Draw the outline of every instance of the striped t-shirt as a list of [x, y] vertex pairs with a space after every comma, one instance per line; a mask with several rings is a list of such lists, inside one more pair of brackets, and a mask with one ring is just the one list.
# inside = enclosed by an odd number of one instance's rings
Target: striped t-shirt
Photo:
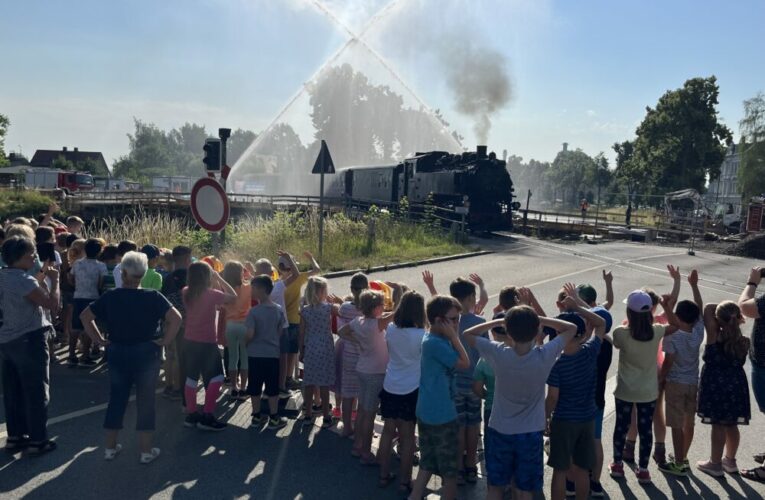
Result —
[[594, 418], [596, 412], [595, 395], [597, 376], [597, 359], [602, 341], [599, 337], [594, 336], [582, 344], [580, 350], [576, 354], [570, 355], [562, 354], [555, 364], [548, 378], [548, 385], [559, 388], [559, 395], [557, 404], [552, 417], [561, 420], [577, 422], [585, 422]]

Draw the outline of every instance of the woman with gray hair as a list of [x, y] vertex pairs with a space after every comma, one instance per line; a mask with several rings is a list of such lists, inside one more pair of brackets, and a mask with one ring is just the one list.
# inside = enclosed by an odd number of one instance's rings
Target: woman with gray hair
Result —
[[0, 270], [0, 308], [3, 312], [3, 321], [0, 327], [0, 358], [2, 362], [2, 380], [8, 436], [5, 447], [7, 451], [14, 452], [27, 448], [36, 455], [54, 450], [57, 444], [47, 438], [47, 407], [49, 399], [49, 354], [47, 340], [51, 325], [45, 314], [44, 308], [55, 312], [59, 305], [58, 284], [58, 270], [45, 264], [43, 270], [50, 282], [50, 288], [29, 274], [38, 261], [34, 241], [24, 237], [13, 236], [5, 240], [2, 246], [2, 259], [7, 267]]
[[[136, 386], [137, 431], [139, 436], [140, 463], [148, 464], [159, 456], [161, 450], [152, 446], [152, 435], [155, 428], [155, 392], [162, 355], [162, 347], [171, 344], [181, 324], [181, 315], [159, 291], [140, 288], [140, 283], [148, 268], [148, 262], [145, 254], [132, 251], [125, 254], [121, 262], [121, 275], [124, 287], [108, 291], [84, 310], [80, 317], [87, 333], [98, 345], [105, 346], [110, 377], [110, 396], [104, 423], [106, 435], [105, 460], [113, 460], [123, 447], [117, 442], [132, 387]], [[105, 324], [109, 337], [105, 339], [96, 324], [96, 318]], [[163, 324], [165, 334], [160, 333]]]

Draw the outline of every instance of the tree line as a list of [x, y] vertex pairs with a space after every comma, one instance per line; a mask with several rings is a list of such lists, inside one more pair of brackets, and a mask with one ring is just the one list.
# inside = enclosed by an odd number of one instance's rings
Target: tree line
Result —
[[[614, 144], [615, 164], [611, 166], [603, 153], [591, 156], [579, 149], [560, 151], [552, 162], [527, 161], [517, 156], [509, 156], [508, 163], [519, 199], [524, 202], [527, 188], [532, 190], [535, 204], [542, 201], [574, 206], [583, 198], [595, 203], [599, 187], [606, 195], [608, 203], [650, 203], [647, 195], [659, 195], [679, 189], [692, 188], [703, 193], [708, 182], [717, 179], [728, 146], [733, 140], [733, 133], [717, 118], [719, 87], [714, 76], [687, 80], [681, 88], [667, 91], [653, 107], [649, 107], [633, 138]], [[305, 145], [290, 124], [280, 123], [269, 129], [260, 142], [256, 153], [242, 160], [242, 172], [306, 172], [317, 152], [319, 139], [327, 139], [337, 166], [395, 162], [420, 150], [445, 148], [447, 142], [463, 140], [456, 132], [448, 132], [449, 125], [440, 114], [407, 107], [402, 97], [387, 86], [372, 84], [366, 76], [346, 65], [331, 68], [308, 88], [312, 123], [315, 129], [314, 140]], [[112, 175], [148, 183], [151, 177], [171, 175], [197, 177], [204, 175], [201, 159], [204, 140], [213, 134], [202, 124], [188, 123], [168, 131], [134, 117], [134, 131], [128, 135], [129, 152], [117, 159], [112, 168]], [[740, 122], [739, 150], [741, 161], [737, 180], [745, 203], [751, 196], [765, 194], [765, 95], [761, 92], [744, 102], [744, 117]], [[228, 164], [233, 165], [258, 136], [253, 130], [236, 129], [228, 142]], [[8, 165], [2, 142], [11, 122], [0, 113], [0, 166]], [[60, 158], [56, 166], [96, 172], [96, 165], [68, 165]]]
[[[681, 88], [670, 90], [660, 97], [655, 107], [647, 107], [645, 116], [635, 132], [635, 138], [613, 144], [612, 148], [615, 153], [615, 165], [611, 169], [602, 152], [593, 158], [580, 150], [559, 152], [552, 163], [532, 160], [525, 164], [521, 157], [511, 156], [508, 163], [521, 202], [525, 199], [526, 189], [532, 189], [535, 200], [574, 206], [584, 197], [594, 203], [598, 186], [606, 193], [605, 202], [627, 204], [636, 202], [650, 205], [660, 202], [660, 198], [648, 197], [690, 187], [704, 193], [708, 183], [718, 178], [727, 149], [733, 141], [733, 135], [729, 128], [719, 120], [717, 111], [719, 88], [715, 77], [688, 79]], [[744, 101], [744, 117], [740, 123], [739, 153], [742, 157], [737, 177], [743, 201], [765, 192], [765, 97], [760, 92], [754, 98]]]

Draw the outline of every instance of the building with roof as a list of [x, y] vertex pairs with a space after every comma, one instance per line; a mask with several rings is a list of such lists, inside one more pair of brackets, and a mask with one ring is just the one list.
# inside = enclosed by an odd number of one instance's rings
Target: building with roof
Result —
[[710, 207], [725, 206], [732, 206], [734, 213], [739, 213], [742, 205], [741, 194], [738, 185], [737, 175], [740, 164], [740, 155], [738, 144], [732, 143], [728, 148], [726, 155], [721, 166], [720, 176], [709, 183], [708, 190], [706, 196], [706, 202]]
[[101, 152], [97, 152], [81, 151], [76, 147], [71, 150], [64, 146], [61, 150], [37, 150], [29, 163], [32, 167], [51, 168], [55, 160], [62, 157], [76, 165], [80, 165], [87, 161], [91, 162], [95, 167], [94, 173], [109, 173], [108, 166]]

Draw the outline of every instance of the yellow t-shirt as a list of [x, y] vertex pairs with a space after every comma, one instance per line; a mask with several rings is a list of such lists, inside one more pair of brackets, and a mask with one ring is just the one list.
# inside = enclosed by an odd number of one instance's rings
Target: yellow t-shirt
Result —
[[307, 271], [299, 274], [298, 277], [288, 286], [285, 288], [284, 299], [287, 315], [288, 322], [291, 324], [300, 324], [300, 305], [301, 289], [306, 283], [310, 275]]
[[629, 327], [621, 326], [614, 329], [613, 334], [613, 345], [620, 350], [617, 377], [617, 385], [613, 396], [625, 402], [643, 403], [655, 401], [658, 397], [658, 370], [656, 361], [659, 344], [665, 333], [666, 326], [654, 323], [653, 328], [654, 335], [650, 341], [637, 341], [631, 335]]

